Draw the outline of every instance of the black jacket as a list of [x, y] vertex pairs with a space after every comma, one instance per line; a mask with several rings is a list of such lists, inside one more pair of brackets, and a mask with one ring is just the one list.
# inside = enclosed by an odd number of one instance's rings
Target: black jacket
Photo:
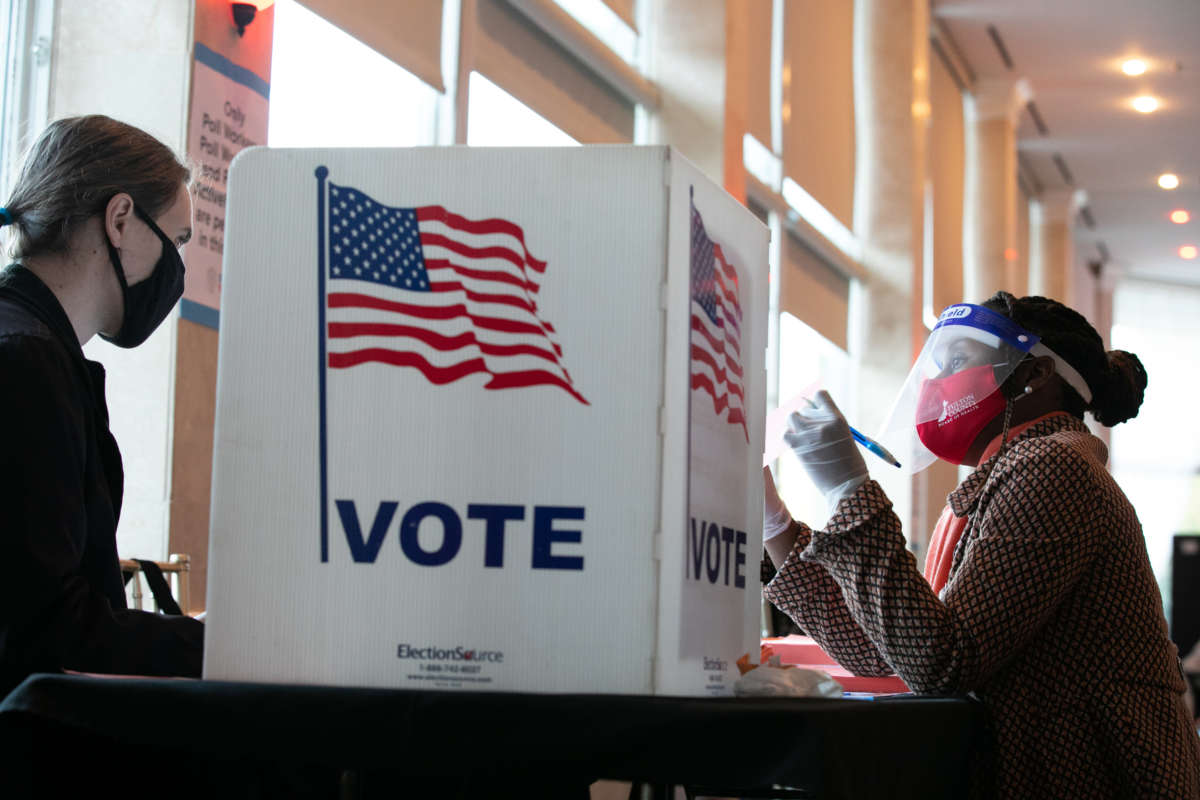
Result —
[[6, 692], [31, 672], [66, 669], [123, 674], [200, 676], [204, 626], [196, 620], [127, 609], [116, 547], [116, 530], [123, 490], [123, 471], [119, 450], [109, 428], [102, 366], [85, 358], [69, 320], [54, 294], [31, 272], [16, 264], [0, 272], [0, 692]]

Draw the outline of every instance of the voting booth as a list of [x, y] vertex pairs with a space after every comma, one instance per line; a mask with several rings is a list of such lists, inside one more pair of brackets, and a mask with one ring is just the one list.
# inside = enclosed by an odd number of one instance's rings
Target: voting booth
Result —
[[739, 655], [758, 654], [768, 231], [758, 220], [669, 147], [245, 150], [231, 165], [222, 296], [204, 674], [206, 678], [402, 688], [694, 695], [730, 693]]

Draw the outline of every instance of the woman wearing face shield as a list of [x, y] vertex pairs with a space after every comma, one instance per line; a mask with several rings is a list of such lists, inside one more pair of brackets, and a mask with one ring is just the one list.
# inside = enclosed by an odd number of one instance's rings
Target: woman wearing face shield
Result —
[[897, 674], [917, 693], [973, 693], [990, 709], [992, 725], [991, 766], [976, 775], [975, 795], [1008, 798], [1200, 797], [1200, 743], [1182, 699], [1185, 686], [1135, 512], [1106, 469], [1107, 448], [1082, 424], [1085, 411], [1109, 427], [1136, 415], [1148, 378], [1137, 357], [1121, 351], [1105, 352], [1101, 338], [1081, 315], [1053, 300], [1000, 293], [979, 306], [956, 305], [945, 310], [900, 394], [880, 440], [902, 462], [920, 469], [936, 458], [976, 468], [953, 492], [934, 533], [924, 573], [917, 569], [889, 500], [872, 480], [842, 416], [827, 393], [818, 393], [814, 407], [792, 416], [787, 441], [829, 503], [832, 516], [820, 531], [791, 519], [767, 476], [764, 534], [768, 555], [780, 571], [763, 592], [845, 667], [861, 675]]
[[63, 670], [152, 675], [200, 675], [204, 625], [194, 619], [127, 610], [115, 538], [124, 482], [120, 452], [109, 430], [103, 366], [85, 358], [82, 346], [97, 334], [122, 348], [140, 345], [170, 312], [182, 293], [184, 268], [178, 248], [189, 238], [192, 226], [187, 169], [165, 145], [138, 129], [99, 115], [54, 121], [33, 144], [0, 217], [14, 262], [0, 272], [0, 414], [4, 443], [0, 453], [0, 692], [6, 692], [31, 672]]

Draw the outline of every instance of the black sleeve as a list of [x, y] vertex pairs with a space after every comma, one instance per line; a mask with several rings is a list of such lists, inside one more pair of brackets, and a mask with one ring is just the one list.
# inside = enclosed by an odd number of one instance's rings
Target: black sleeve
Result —
[[80, 570], [90, 530], [87, 501], [98, 489], [88, 486], [88, 431], [85, 406], [65, 359], [54, 343], [35, 336], [0, 337], [0, 634], [0, 679], [10, 683], [33, 671], [73, 670], [144, 675], [200, 675], [204, 625], [192, 619], [114, 608], [106, 596]]

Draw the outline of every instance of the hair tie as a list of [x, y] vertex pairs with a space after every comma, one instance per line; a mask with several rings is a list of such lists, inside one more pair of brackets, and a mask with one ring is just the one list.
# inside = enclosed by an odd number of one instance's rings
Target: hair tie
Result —
[[14, 222], [12, 214], [4, 207], [0, 207], [0, 227], [11, 224]]

